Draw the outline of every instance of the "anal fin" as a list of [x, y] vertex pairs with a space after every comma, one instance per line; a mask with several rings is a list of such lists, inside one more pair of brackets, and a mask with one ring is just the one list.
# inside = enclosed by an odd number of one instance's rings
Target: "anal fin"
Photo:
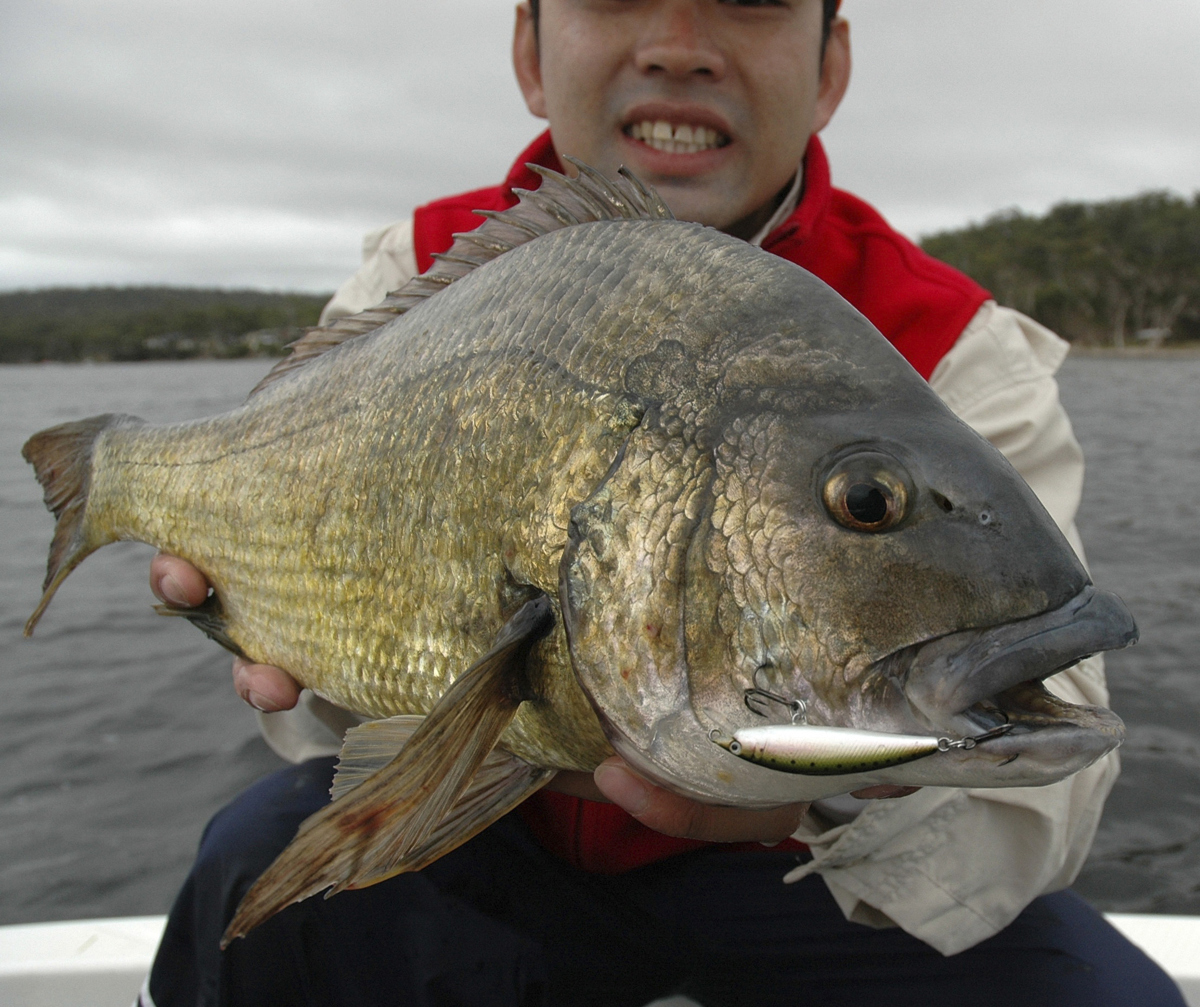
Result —
[[[487, 756], [461, 795], [427, 839], [384, 876], [359, 880], [347, 887], [360, 888], [402, 872], [419, 870], [468, 840], [509, 812], [552, 779], [558, 771], [533, 765], [497, 746]], [[389, 763], [403, 747], [426, 718], [415, 715], [401, 715], [358, 725], [347, 732], [331, 790], [332, 800], [337, 801]]]
[[421, 715], [399, 715], [390, 718], [368, 721], [348, 730], [345, 735], [330, 792], [332, 801], [337, 801], [383, 768], [394, 759], [426, 718]]
[[286, 906], [330, 888], [362, 887], [425, 865], [469, 838], [496, 818], [483, 806], [490, 801], [504, 813], [544, 782], [541, 768], [529, 766], [526, 773], [501, 772], [499, 779], [486, 775], [468, 807], [455, 808], [526, 696], [525, 663], [530, 648], [553, 625], [553, 609], [544, 596], [527, 603], [503, 628], [491, 650], [454, 682], [392, 760], [303, 823], [293, 841], [268, 868], [242, 900], [222, 939], [222, 948]]

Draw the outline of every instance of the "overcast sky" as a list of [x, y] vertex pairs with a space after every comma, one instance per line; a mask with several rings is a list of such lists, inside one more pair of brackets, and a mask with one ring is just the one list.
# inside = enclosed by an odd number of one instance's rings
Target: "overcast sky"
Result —
[[[542, 127], [523, 107], [507, 62], [512, 2], [498, 0], [0, 0], [0, 289], [88, 283], [161, 283], [331, 290], [357, 265], [362, 232], [402, 217], [423, 200], [499, 181], [516, 154]], [[1012, 206], [1038, 212], [1063, 199], [1099, 199], [1163, 188], [1189, 195], [1200, 188], [1200, 2], [1190, 0], [844, 0], [854, 43], [855, 71], [848, 98], [826, 134], [836, 184], [867, 198], [910, 236], [959, 225]]]

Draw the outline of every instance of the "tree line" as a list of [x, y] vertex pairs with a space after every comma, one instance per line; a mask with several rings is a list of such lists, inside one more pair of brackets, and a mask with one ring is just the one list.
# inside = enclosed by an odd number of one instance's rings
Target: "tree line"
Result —
[[0, 364], [45, 361], [127, 361], [283, 354], [285, 345], [302, 335], [305, 327], [314, 325], [329, 295], [160, 287], [55, 288], [0, 294]]
[[[1190, 200], [1163, 191], [1095, 203], [1064, 202], [1039, 217], [1010, 209], [980, 223], [930, 236], [921, 241], [925, 251], [970, 275], [1002, 303], [1026, 313], [1074, 343], [1115, 346], [1200, 340], [1200, 192]], [[0, 363], [95, 360], [123, 361], [282, 354], [286, 345], [315, 323], [328, 295], [158, 287], [51, 288], [0, 294]]]
[[1138, 343], [1156, 344], [1200, 339], [1200, 192], [1190, 200], [1165, 192], [1152, 192], [1129, 198], [1093, 203], [1063, 202], [1039, 217], [1012, 210], [997, 214], [982, 223], [929, 236], [921, 242], [925, 251], [961, 270], [991, 291], [999, 302], [1026, 313], [1073, 343], [1120, 346]]

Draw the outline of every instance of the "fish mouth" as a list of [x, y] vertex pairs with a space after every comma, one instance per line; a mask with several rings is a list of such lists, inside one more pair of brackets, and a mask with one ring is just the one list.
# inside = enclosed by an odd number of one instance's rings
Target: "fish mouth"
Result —
[[1042, 681], [1091, 655], [1132, 645], [1139, 638], [1136, 623], [1124, 603], [1115, 595], [1089, 585], [1062, 606], [1035, 616], [983, 629], [960, 631], [906, 648], [880, 661], [879, 669], [888, 681], [901, 690], [915, 719], [929, 729], [971, 734], [1009, 723], [1013, 729], [978, 749], [978, 757], [998, 758], [1010, 762], [1021, 756], [1045, 763], [1089, 763], [1121, 743], [1125, 730], [1119, 718], [1106, 708], [1069, 703], [1048, 691]]
[[[714, 727], [729, 735], [744, 721], [706, 708], [698, 713], [687, 701], [654, 719], [649, 738], [634, 738], [597, 703], [596, 709], [613, 748], [638, 771], [667, 789], [706, 803], [759, 808], [822, 798], [876, 785], [989, 788], [1051, 785], [1091, 764], [1122, 743], [1125, 728], [1117, 716], [1105, 708], [1070, 703], [1050, 693], [1041, 682], [1089, 655], [1128, 646], [1138, 639], [1133, 616], [1116, 596], [1089, 585], [1057, 609], [993, 627], [960, 631], [914, 644], [879, 660], [862, 688], [863, 705], [847, 726], [891, 734], [916, 734], [949, 739], [980, 738], [973, 747], [954, 747], [886, 768], [831, 775], [803, 775], [755, 764], [724, 752], [725, 761], [714, 761], [708, 753], [722, 751], [713, 741]], [[788, 717], [785, 705], [771, 711], [772, 718]], [[746, 709], [745, 696], [739, 693], [738, 712]]]

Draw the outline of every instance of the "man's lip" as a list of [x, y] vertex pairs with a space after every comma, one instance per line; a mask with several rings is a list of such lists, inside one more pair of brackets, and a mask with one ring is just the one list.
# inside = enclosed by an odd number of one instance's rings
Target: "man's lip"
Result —
[[[706, 104], [652, 100], [630, 105], [619, 118], [618, 141], [622, 158], [636, 171], [648, 176], [653, 180], [700, 176], [720, 169], [726, 162], [735, 143], [733, 128], [727, 118]], [[681, 153], [659, 150], [626, 132], [636, 123], [665, 121], [673, 125], [702, 126], [717, 133], [723, 145], [689, 153]]]
[[674, 124], [701, 125], [714, 130], [731, 143], [734, 138], [733, 127], [725, 118], [711, 108], [699, 104], [659, 102], [642, 102], [631, 107], [621, 116], [620, 127], [622, 133], [633, 124], [645, 121], [666, 121]]
[[720, 168], [729, 156], [730, 145], [689, 153], [677, 153], [658, 150], [625, 134], [622, 130], [618, 135], [622, 161], [631, 167], [635, 173], [646, 177], [647, 181], [659, 184], [665, 179], [703, 175]]

